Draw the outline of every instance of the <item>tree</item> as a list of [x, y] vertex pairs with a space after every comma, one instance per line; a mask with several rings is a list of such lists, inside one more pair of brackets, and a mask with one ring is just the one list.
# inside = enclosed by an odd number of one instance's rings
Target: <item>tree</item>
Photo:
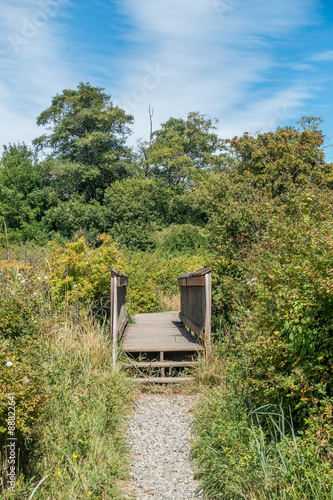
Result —
[[246, 391], [252, 407], [279, 403], [292, 410], [295, 426], [300, 424], [313, 404], [333, 394], [332, 369], [332, 311], [333, 295], [332, 262], [333, 256], [332, 245], [333, 217], [332, 165], [325, 162], [322, 146], [324, 137], [311, 117], [302, 120], [300, 129], [286, 127], [254, 137], [245, 134], [230, 141], [230, 167], [215, 173], [202, 188], [198, 204], [205, 207], [209, 217], [208, 228], [215, 247], [213, 305], [215, 329], [224, 340], [223, 352], [226, 359], [233, 356], [229, 366], [235, 366], [234, 373], [246, 380]]
[[153, 132], [153, 140], [146, 144], [141, 143], [140, 147], [145, 167], [145, 174], [163, 178], [171, 185], [185, 190], [197, 183], [204, 173], [210, 171], [222, 161], [223, 142], [214, 131], [216, 130], [216, 122], [197, 112], [188, 113], [187, 120], [171, 118], [162, 125], [161, 129]]
[[[41, 113], [37, 120], [37, 125], [48, 126], [50, 134], [44, 134], [33, 141], [37, 149], [49, 151], [49, 157], [97, 168], [90, 177], [90, 197], [101, 198], [105, 187], [118, 179], [126, 176], [131, 167], [131, 151], [125, 144], [130, 131], [129, 125], [133, 123], [133, 117], [112, 103], [110, 96], [105, 93], [103, 88], [92, 86], [88, 83], [79, 83], [77, 90], [65, 89], [62, 93], [55, 96], [50, 107]], [[72, 177], [73, 168], [70, 173]]]
[[323, 148], [324, 135], [317, 127], [320, 121], [312, 117], [303, 117], [300, 122], [301, 130], [290, 127], [279, 128], [274, 132], [270, 132], [253, 137], [245, 133], [242, 137], [235, 137], [229, 141], [231, 155], [235, 159], [236, 171], [242, 174], [246, 172], [253, 174], [256, 178], [257, 184], [268, 187], [274, 196], [278, 196], [292, 187], [303, 186], [308, 183], [314, 183], [318, 185], [326, 185], [332, 181], [332, 165], [326, 164]]
[[67, 201], [60, 201], [51, 208], [46, 211], [43, 221], [48, 230], [56, 232], [67, 238], [71, 238], [77, 231], [84, 233], [87, 240], [94, 241], [98, 233], [102, 233], [105, 228], [105, 221], [103, 208], [97, 200], [86, 201], [84, 197], [75, 194]]
[[44, 229], [41, 219], [44, 211], [48, 206], [47, 194], [44, 185], [44, 180], [36, 157], [30, 149], [24, 144], [12, 145], [4, 146], [4, 151], [0, 163], [0, 218], [4, 219], [10, 234], [14, 234], [21, 239], [32, 239], [40, 236]]
[[62, 94], [58, 94], [53, 98], [51, 107], [42, 112], [37, 119], [37, 125], [50, 125], [51, 135], [43, 135], [33, 141], [40, 148], [50, 147], [52, 152], [52, 156], [63, 158], [91, 165], [100, 163], [113, 158], [112, 152], [118, 152], [123, 150], [126, 137], [130, 132], [128, 125], [133, 122], [133, 117], [127, 114], [117, 106], [113, 106], [110, 96], [104, 93], [101, 87], [92, 87], [89, 83], [85, 84], [81, 82], [77, 90], [65, 89]]
[[154, 246], [153, 238], [155, 229], [163, 224], [163, 215], [168, 205], [168, 200], [162, 187], [157, 184], [155, 180], [151, 179], [140, 179], [132, 178], [116, 182], [105, 191], [104, 203], [105, 217], [110, 233], [123, 245], [129, 248], [137, 248], [145, 250]]

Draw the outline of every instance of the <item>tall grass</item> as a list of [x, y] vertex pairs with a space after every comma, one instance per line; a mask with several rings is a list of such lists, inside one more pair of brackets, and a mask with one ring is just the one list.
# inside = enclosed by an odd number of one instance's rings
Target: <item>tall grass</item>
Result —
[[41, 486], [42, 498], [59, 499], [67, 498], [74, 499], [84, 498], [103, 499], [119, 498], [119, 481], [126, 479], [126, 448], [124, 438], [124, 417], [132, 399], [132, 385], [119, 371], [112, 370], [112, 354], [109, 342], [101, 326], [92, 319], [82, 318], [78, 321], [69, 316], [65, 320], [54, 326], [49, 340], [50, 358], [48, 373], [50, 396], [46, 417], [47, 421], [41, 429], [39, 445], [36, 451], [38, 476], [52, 475]]
[[122, 497], [121, 486], [127, 475], [127, 450], [125, 440], [125, 416], [132, 403], [133, 390], [132, 383], [118, 370], [112, 369], [112, 352], [110, 343], [103, 326], [90, 315], [81, 315], [75, 310], [59, 313], [53, 312], [39, 320], [44, 324], [43, 349], [36, 353], [36, 362], [39, 366], [38, 374], [41, 391], [45, 392], [45, 401], [38, 425], [34, 425], [28, 443], [29, 450], [24, 451], [28, 465], [23, 469], [19, 467], [15, 494], [3, 490], [0, 499], [41, 499], [45, 500], [84, 499], [103, 500]]
[[241, 499], [298, 500], [302, 499], [315, 500], [328, 500], [333, 498], [333, 475], [329, 457], [319, 456], [315, 435], [309, 432], [297, 437], [294, 429], [291, 415], [285, 415], [282, 406], [264, 406], [250, 412], [244, 402], [244, 395], [238, 392], [236, 387], [224, 380], [223, 384], [206, 390], [198, 405], [195, 416], [194, 435], [192, 454], [205, 498], [233, 500]]

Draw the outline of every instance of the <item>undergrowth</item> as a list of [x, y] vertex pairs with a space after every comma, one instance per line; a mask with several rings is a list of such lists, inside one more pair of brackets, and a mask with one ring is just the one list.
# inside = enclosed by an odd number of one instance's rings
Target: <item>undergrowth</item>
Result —
[[200, 487], [207, 499], [235, 500], [239, 499], [258, 500], [264, 499], [275, 500], [281, 499], [292, 500], [328, 500], [333, 498], [333, 480], [331, 443], [332, 429], [331, 423], [333, 403], [327, 399], [320, 409], [313, 408], [303, 430], [298, 433], [295, 429], [291, 413], [285, 413], [282, 404], [266, 405], [256, 408], [251, 408], [251, 399], [247, 397], [246, 382], [233, 378], [229, 368], [216, 356], [196, 370], [197, 386], [201, 393], [196, 410], [193, 432], [192, 457], [196, 466], [197, 477], [200, 481]]
[[[1, 475], [0, 498], [5, 500], [42, 499], [86, 499], [103, 500], [121, 497], [121, 485], [127, 474], [127, 451], [125, 441], [124, 419], [133, 399], [133, 385], [120, 371], [112, 369], [112, 350], [107, 334], [107, 326], [97, 322], [87, 309], [83, 312], [76, 306], [55, 310], [49, 294], [49, 287], [47, 275], [28, 261], [20, 265], [2, 262], [1, 273], [0, 323], [1, 327], [0, 353], [1, 421], [0, 435], [1, 455]], [[16, 411], [16, 486], [14, 494], [6, 489], [6, 447], [8, 431], [8, 393], [15, 393]]]

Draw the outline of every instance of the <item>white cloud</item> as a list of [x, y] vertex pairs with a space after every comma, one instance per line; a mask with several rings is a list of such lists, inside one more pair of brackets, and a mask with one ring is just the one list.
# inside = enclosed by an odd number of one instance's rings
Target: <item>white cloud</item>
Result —
[[330, 50], [322, 52], [313, 55], [311, 59], [314, 61], [323, 62], [329, 61], [333, 61], [333, 50]]
[[59, 34], [62, 25], [58, 22], [59, 17], [65, 14], [65, 9], [68, 0], [46, 0], [42, 2], [27, 0], [23, 3], [18, 0], [12, 0], [12, 2], [2, 6], [0, 25], [0, 74], [2, 75], [0, 87], [0, 146], [9, 142], [25, 141], [29, 142], [41, 132], [35, 124], [37, 115], [50, 104], [51, 97], [64, 87], [72, 80], [71, 71], [63, 60], [61, 38]]
[[[241, 134], [244, 130], [255, 131], [263, 127], [275, 126], [285, 119], [283, 109], [289, 117], [294, 116], [311, 93], [311, 80], [301, 85], [293, 81], [282, 84], [273, 82], [279, 70], [272, 46], [277, 39], [285, 41], [301, 27], [314, 21], [310, 13], [316, 0], [281, 0], [274, 2], [263, 0], [117, 0], [110, 3], [109, 18], [105, 14], [105, 26], [113, 19], [115, 4], [134, 28], [122, 35], [132, 48], [124, 51], [123, 44], [108, 47], [104, 43], [102, 57], [98, 55], [99, 47], [89, 46], [85, 39], [72, 40], [72, 62], [69, 58], [67, 45], [70, 34], [65, 30], [62, 16], [66, 16], [68, 0], [13, 0], [2, 6], [0, 25], [0, 145], [19, 140], [29, 141], [42, 132], [35, 126], [36, 116], [49, 105], [53, 96], [68, 87], [75, 88], [79, 81], [89, 79], [91, 83], [105, 87], [113, 99], [135, 116], [135, 138], [147, 137], [149, 128], [148, 103], [155, 107], [154, 128], [171, 116], [184, 117], [188, 111], [198, 111], [220, 119], [221, 133], [226, 135]], [[79, 7], [78, 0], [71, 0]]]
[[[136, 30], [130, 34], [131, 41], [137, 43], [137, 50], [125, 66], [121, 90], [113, 93], [120, 105], [126, 105], [135, 117], [135, 138], [148, 135], [148, 115], [147, 110], [149, 102], [155, 109], [154, 122], [155, 127], [172, 116], [186, 116], [187, 112], [196, 110], [220, 118], [223, 131], [228, 129], [239, 135], [247, 124], [256, 129], [277, 123], [281, 109], [287, 109], [292, 117], [309, 96], [306, 85], [299, 87], [297, 82], [290, 81], [280, 88], [273, 81], [279, 69], [272, 50], [272, 39], [285, 40], [300, 27], [311, 22], [309, 14], [315, 2], [311, 0], [281, 0], [277, 3], [263, 0], [162, 0], [155, 2], [148, 0], [122, 0], [121, 5], [125, 13], [129, 14]], [[158, 66], [165, 75], [153, 89], [147, 89], [144, 84], [147, 69]], [[257, 89], [266, 84], [272, 87], [270, 91]]]

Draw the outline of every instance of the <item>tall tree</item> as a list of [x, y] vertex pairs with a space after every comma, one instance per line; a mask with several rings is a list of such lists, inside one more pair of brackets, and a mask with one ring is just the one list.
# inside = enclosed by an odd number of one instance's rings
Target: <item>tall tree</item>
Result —
[[128, 127], [133, 122], [133, 118], [111, 102], [111, 97], [105, 93], [103, 88], [90, 86], [89, 82], [85, 84], [81, 82], [76, 90], [64, 89], [61, 95], [57, 94], [52, 100], [52, 105], [40, 114], [37, 120], [37, 125], [49, 126], [51, 133], [35, 139], [34, 143], [40, 148], [50, 148], [52, 156], [92, 165], [98, 164], [109, 159], [114, 159], [114, 151], [118, 155], [124, 151], [125, 140], [130, 131]]
[[[214, 121], [197, 112], [192, 112], [188, 114], [186, 121], [180, 118], [171, 118], [161, 126], [161, 128], [153, 133], [153, 139], [146, 148], [150, 153], [145, 155], [145, 174], [149, 171], [151, 175], [164, 178], [171, 186], [187, 189], [197, 182], [200, 174], [211, 170], [222, 162], [223, 141], [215, 133], [217, 120]], [[147, 160], [150, 162], [149, 169], [147, 167]]]
[[[111, 184], [114, 180], [125, 177], [131, 167], [131, 151], [126, 145], [126, 140], [131, 131], [129, 127], [133, 122], [133, 117], [112, 103], [110, 96], [105, 93], [103, 88], [92, 86], [88, 83], [80, 83], [76, 90], [67, 89], [53, 98], [51, 106], [40, 114], [36, 123], [41, 126], [47, 126], [50, 133], [42, 135], [33, 141], [38, 150], [44, 150], [49, 153], [49, 157], [59, 160], [67, 160], [74, 163], [89, 166], [90, 185], [86, 189], [90, 196], [98, 199], [102, 198], [105, 187]], [[62, 181], [65, 169], [58, 163], [53, 164], [49, 162], [50, 174], [54, 181], [60, 166], [59, 175]], [[73, 178], [73, 168], [69, 168], [70, 174]], [[96, 167], [93, 171], [90, 167]], [[78, 167], [81, 173], [82, 168]]]

